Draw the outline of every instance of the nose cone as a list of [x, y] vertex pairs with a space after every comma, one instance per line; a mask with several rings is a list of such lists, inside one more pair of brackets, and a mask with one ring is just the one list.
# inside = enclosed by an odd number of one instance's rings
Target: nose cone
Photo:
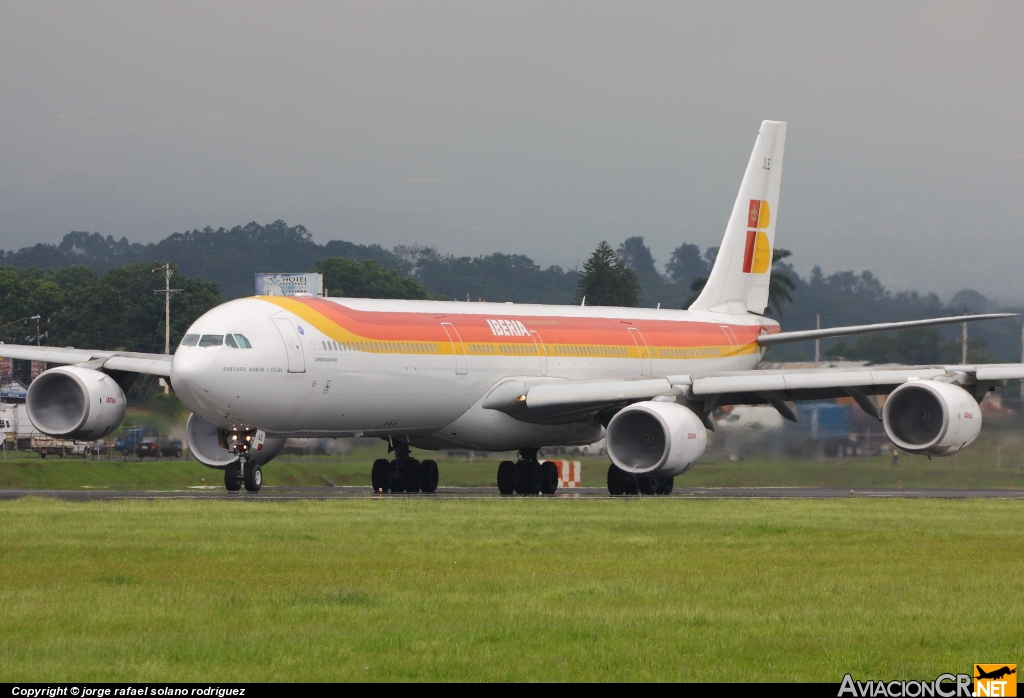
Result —
[[171, 381], [179, 400], [192, 412], [202, 414], [214, 407], [209, 392], [214, 376], [217, 350], [198, 349], [194, 347], [179, 347], [172, 360]]
[[[194, 413], [212, 423], [219, 423], [227, 417], [232, 405], [237, 406], [239, 389], [246, 382], [241, 374], [225, 372], [225, 366], [259, 366], [269, 347], [284, 349], [279, 334], [274, 328], [268, 316], [281, 309], [258, 299], [235, 299], [210, 310], [193, 323], [186, 334], [199, 336], [212, 335], [217, 338], [215, 342], [199, 340], [192, 346], [179, 345], [172, 360], [171, 378], [174, 389], [182, 403]], [[229, 344], [223, 338], [228, 335], [243, 336], [247, 339], [239, 346], [233, 338]]]

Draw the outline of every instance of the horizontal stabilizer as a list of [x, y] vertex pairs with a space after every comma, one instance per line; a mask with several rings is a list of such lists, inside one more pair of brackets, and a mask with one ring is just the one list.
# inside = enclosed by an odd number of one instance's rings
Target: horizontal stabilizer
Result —
[[786, 343], [870, 333], [921, 327], [1015, 317], [1017, 313], [991, 313], [987, 314], [956, 316], [919, 320], [840, 327], [810, 330], [785, 332], [761, 335], [757, 340], [759, 345], [765, 347]]

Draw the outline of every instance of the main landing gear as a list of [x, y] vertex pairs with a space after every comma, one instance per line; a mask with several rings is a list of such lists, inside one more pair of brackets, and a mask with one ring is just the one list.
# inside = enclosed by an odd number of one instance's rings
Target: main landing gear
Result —
[[262, 484], [262, 473], [260, 465], [249, 464], [248, 459], [242, 458], [237, 462], [226, 467], [224, 473], [225, 485], [228, 491], [239, 491], [244, 483], [245, 491], [254, 492], [260, 491]]
[[411, 457], [409, 444], [394, 442], [395, 459], [390, 461], [382, 458], [374, 462], [371, 473], [371, 481], [374, 492], [411, 493], [419, 492], [432, 493], [436, 491], [439, 477], [437, 462], [429, 459], [421, 462]]
[[668, 495], [674, 490], [674, 477], [646, 477], [633, 475], [618, 468], [615, 464], [611, 464], [608, 471], [607, 480], [607, 487], [610, 495]]
[[498, 488], [502, 495], [510, 495], [514, 493], [522, 495], [555, 494], [559, 481], [557, 466], [552, 461], [538, 462], [537, 455], [539, 448], [520, 449], [518, 462], [504, 461], [499, 465], [497, 475]]

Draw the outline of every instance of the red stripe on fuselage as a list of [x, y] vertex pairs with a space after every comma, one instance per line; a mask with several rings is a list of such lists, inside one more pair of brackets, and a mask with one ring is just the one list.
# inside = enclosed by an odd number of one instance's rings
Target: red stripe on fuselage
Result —
[[[465, 343], [535, 343], [532, 335], [496, 335], [487, 319], [514, 320], [520, 322], [528, 331], [537, 333], [545, 344], [584, 344], [614, 346], [634, 346], [628, 328], [638, 329], [649, 347], [678, 347], [683, 348], [720, 345], [729, 345], [733, 343], [721, 324], [683, 320], [630, 319], [519, 315], [502, 311], [501, 304], [493, 304], [486, 313], [463, 314], [356, 310], [335, 301], [318, 298], [303, 298], [264, 298], [287, 309], [291, 302], [301, 304], [344, 330], [368, 340], [426, 342], [447, 342], [448, 338], [440, 323], [452, 323]], [[738, 345], [752, 344], [761, 331], [778, 332], [778, 326], [746, 325], [725, 325], [734, 334]]]

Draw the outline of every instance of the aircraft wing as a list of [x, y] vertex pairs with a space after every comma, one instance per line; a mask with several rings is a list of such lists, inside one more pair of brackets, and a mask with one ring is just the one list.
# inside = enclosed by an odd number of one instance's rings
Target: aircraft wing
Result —
[[933, 380], [957, 384], [970, 392], [980, 401], [986, 391], [1006, 380], [1024, 378], [1024, 364], [978, 364], [917, 366], [886, 365], [844, 368], [755, 370], [667, 376], [635, 379], [591, 380], [557, 380], [538, 378], [511, 379], [496, 386], [482, 403], [483, 407], [501, 411], [523, 421], [538, 423], [565, 423], [595, 416], [609, 418], [618, 409], [634, 402], [655, 399], [673, 400], [685, 404], [696, 412], [704, 414], [719, 406], [742, 404], [772, 404], [784, 417], [795, 421], [794, 401], [851, 397], [869, 414], [880, 417], [875, 395], [887, 394], [903, 383], [914, 380]]
[[991, 313], [975, 315], [951, 316], [918, 320], [870, 324], [819, 329], [783, 332], [761, 335], [757, 341], [760, 346], [766, 347], [778, 344], [871, 333], [904, 329], [979, 321], [1015, 317], [1017, 313]]
[[71, 364], [96, 369], [170, 377], [172, 355], [109, 351], [41, 346], [5, 344], [0, 343], [0, 357], [5, 358], [40, 361], [56, 364]]

